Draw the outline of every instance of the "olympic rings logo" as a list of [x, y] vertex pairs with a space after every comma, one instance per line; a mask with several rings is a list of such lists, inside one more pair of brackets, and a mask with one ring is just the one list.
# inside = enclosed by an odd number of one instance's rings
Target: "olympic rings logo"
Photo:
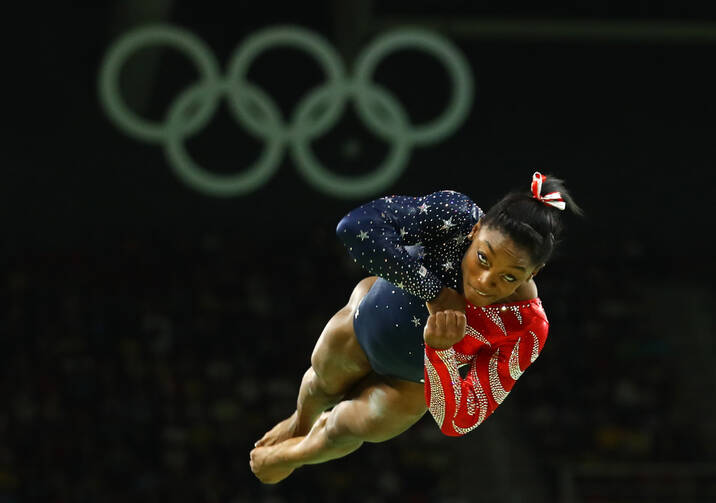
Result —
[[[396, 29], [375, 39], [357, 57], [352, 75], [348, 75], [340, 57], [329, 43], [314, 32], [295, 26], [271, 27], [252, 34], [233, 51], [222, 79], [219, 65], [209, 47], [200, 39], [188, 31], [168, 25], [153, 25], [128, 32], [111, 45], [104, 57], [99, 73], [99, 96], [106, 113], [118, 128], [136, 140], [162, 144], [169, 163], [180, 178], [198, 191], [215, 196], [235, 196], [250, 193], [268, 181], [276, 173], [287, 147], [299, 171], [311, 185], [323, 192], [342, 198], [358, 198], [380, 192], [397, 179], [405, 169], [412, 147], [435, 143], [454, 132], [466, 118], [472, 104], [473, 84], [470, 68], [461, 52], [446, 39], [434, 33], [418, 29]], [[149, 121], [127, 107], [121, 96], [119, 78], [122, 67], [133, 53], [148, 46], [168, 46], [185, 54], [196, 66], [201, 78], [178, 95], [171, 104], [163, 122]], [[451, 99], [441, 114], [432, 121], [417, 125], [412, 124], [404, 108], [390, 91], [372, 80], [377, 65], [389, 54], [400, 49], [418, 49], [435, 57], [445, 66], [452, 88]], [[183, 141], [205, 127], [215, 112], [222, 96], [227, 100], [231, 114], [250, 134], [264, 141], [263, 150], [254, 164], [238, 173], [225, 175], [209, 172], [194, 161], [187, 152]], [[357, 114], [373, 133], [391, 145], [383, 162], [371, 173], [352, 176], [335, 174], [323, 166], [309, 144], [337, 124], [349, 100], [354, 100]], [[265, 92], [247, 79], [247, 74], [253, 62], [262, 52], [277, 46], [286, 46], [304, 51], [316, 60], [326, 77], [325, 83], [307, 92], [297, 104], [288, 123], [283, 117], [275, 101]]]

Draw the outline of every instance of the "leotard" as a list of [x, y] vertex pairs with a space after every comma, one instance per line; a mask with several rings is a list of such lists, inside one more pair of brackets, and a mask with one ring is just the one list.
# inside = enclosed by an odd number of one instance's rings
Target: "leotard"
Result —
[[[466, 237], [474, 225], [482, 216], [482, 210], [465, 195], [452, 191], [442, 191], [421, 197], [394, 196], [378, 199], [353, 210], [338, 223], [337, 234], [344, 243], [353, 259], [369, 272], [379, 276], [354, 313], [353, 324], [356, 336], [375, 372], [415, 382], [425, 382], [426, 404], [445, 435], [462, 435], [480, 425], [506, 397], [517, 379], [538, 356], [546, 341], [548, 324], [540, 299], [481, 307], [466, 303], [467, 327], [466, 336], [451, 348], [441, 351], [424, 345], [423, 328], [429, 314], [424, 302], [433, 300], [445, 285], [462, 292], [461, 261], [470, 244]], [[458, 368], [463, 365], [470, 365], [465, 380], [461, 377]]]

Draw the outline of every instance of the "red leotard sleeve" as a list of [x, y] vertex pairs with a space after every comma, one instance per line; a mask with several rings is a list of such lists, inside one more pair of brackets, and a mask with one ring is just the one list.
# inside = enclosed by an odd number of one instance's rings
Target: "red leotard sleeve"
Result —
[[[444, 435], [455, 436], [464, 435], [478, 426], [488, 417], [506, 397], [516, 381], [530, 364], [535, 361], [543, 346], [547, 336], [548, 324], [545, 319], [536, 317], [520, 331], [503, 338], [499, 344], [485, 345], [474, 354], [465, 354], [458, 351], [467, 345], [457, 344], [451, 348], [444, 350], [438, 350], [425, 345], [425, 397], [427, 406]], [[459, 373], [458, 366], [466, 363], [470, 363], [470, 369], [464, 380]]]

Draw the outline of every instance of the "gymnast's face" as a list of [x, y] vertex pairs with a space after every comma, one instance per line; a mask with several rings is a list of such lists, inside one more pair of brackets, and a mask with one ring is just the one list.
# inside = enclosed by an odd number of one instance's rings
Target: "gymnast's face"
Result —
[[461, 264], [463, 279], [463, 291], [467, 301], [476, 306], [484, 306], [492, 304], [519, 300], [515, 294], [519, 289], [526, 290], [533, 277], [541, 267], [533, 265], [530, 256], [525, 250], [518, 246], [506, 235], [500, 231], [477, 223], [471, 231], [471, 244], [464, 256]]

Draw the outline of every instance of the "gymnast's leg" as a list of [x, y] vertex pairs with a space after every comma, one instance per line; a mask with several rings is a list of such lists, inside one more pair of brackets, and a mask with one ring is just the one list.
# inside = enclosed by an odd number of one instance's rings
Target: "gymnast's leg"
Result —
[[306, 435], [322, 412], [339, 402], [348, 390], [358, 381], [371, 372], [370, 364], [356, 338], [353, 327], [353, 316], [358, 306], [378, 277], [369, 277], [360, 281], [354, 289], [347, 305], [335, 314], [327, 324], [317, 342], [311, 357], [311, 366], [304, 374], [298, 395], [296, 411], [288, 418], [279, 423], [262, 437], [255, 446], [269, 446], [293, 437]]
[[372, 375], [359, 384], [351, 398], [341, 402], [331, 410], [322, 414], [307, 435], [291, 438], [275, 445], [255, 448], [251, 451], [250, 464], [252, 471], [262, 482], [270, 484], [279, 482], [290, 475], [297, 468], [303, 465], [320, 463], [344, 456], [356, 450], [365, 442], [381, 442], [394, 437], [405, 431], [422, 417], [426, 410], [423, 384]]

